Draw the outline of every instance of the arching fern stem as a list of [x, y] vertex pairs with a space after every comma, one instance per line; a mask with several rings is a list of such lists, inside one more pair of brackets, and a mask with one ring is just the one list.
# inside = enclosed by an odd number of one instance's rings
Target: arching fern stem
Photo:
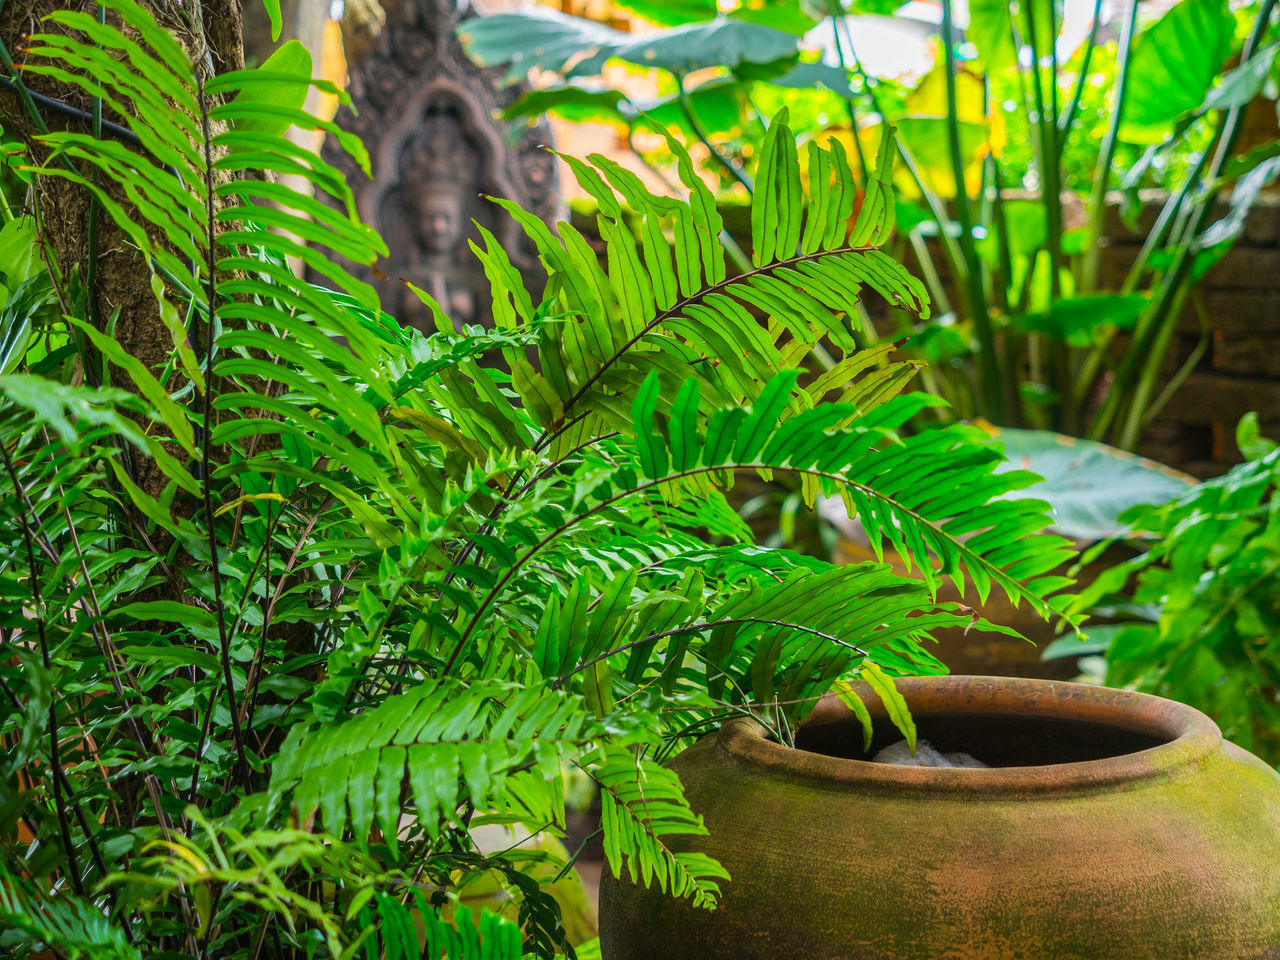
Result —
[[[852, 253], [866, 253], [878, 249], [872, 245], [842, 247], [798, 255], [770, 263], [716, 283], [682, 299], [660, 313], [621, 347], [597, 370], [582, 385], [562, 406], [566, 414], [607, 371], [624, 356], [637, 342], [654, 329], [672, 318], [689, 306], [736, 283], [745, 282], [753, 277], [808, 261]], [[493, 524], [506, 508], [516, 488], [524, 479], [524, 470], [516, 472], [481, 528], [480, 533], [486, 534], [492, 531]], [[546, 428], [532, 445], [534, 453], [542, 450], [578, 420], [567, 420], [557, 429]], [[465, 562], [476, 545], [470, 540], [463, 548], [455, 562], [455, 567]], [[456, 574], [452, 569], [444, 578], [444, 585], [451, 583]], [[449, 668], [454, 663], [450, 657]]]
[[731, 618], [699, 623], [648, 635], [641, 639], [629, 642], [596, 657], [555, 678], [551, 686], [558, 687], [573, 676], [613, 656], [638, 646], [666, 638], [726, 626], [749, 624], [783, 627], [800, 631], [852, 650], [869, 659], [870, 654], [858, 645], [848, 643], [834, 636], [800, 624], [770, 619], [749, 617], [747, 618]]
[[[768, 470], [801, 474], [834, 481], [859, 490], [865, 494], [894, 503], [895, 508], [925, 526], [936, 529], [935, 525], [918, 512], [880, 494], [870, 487], [834, 473], [808, 468], [755, 462], [699, 466], [651, 480], [613, 495], [558, 526], [530, 548], [510, 566], [499, 580], [487, 593], [460, 636], [443, 668], [442, 675], [448, 675], [484, 613], [519, 570], [548, 544], [575, 525], [625, 498], [672, 482], [710, 473], [731, 470]], [[1018, 586], [1014, 579], [996, 568], [991, 571], [994, 580], [1008, 591], [1010, 583], [1016, 591]], [[982, 560], [961, 544], [956, 544], [957, 551], [977, 560]]]

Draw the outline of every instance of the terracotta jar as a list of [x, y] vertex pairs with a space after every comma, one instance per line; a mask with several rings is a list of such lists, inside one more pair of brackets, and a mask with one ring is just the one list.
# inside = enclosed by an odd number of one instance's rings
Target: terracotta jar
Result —
[[771, 740], [754, 720], [734, 719], [672, 760], [694, 810], [703, 815], [710, 836], [689, 838], [687, 847], [715, 856], [731, 873], [716, 911], [698, 910], [606, 875], [601, 891], [601, 935], [604, 960], [748, 960], [752, 958], [839, 958], [843, 960], [1244, 960], [1280, 957], [1280, 774], [1222, 738], [1214, 722], [1191, 707], [1147, 695], [1054, 681], [977, 677], [936, 677], [898, 681], [922, 736], [940, 751], [963, 751], [988, 764], [988, 769], [894, 766], [867, 760], [900, 737], [879, 712], [872, 747], [864, 753], [860, 725], [837, 699], [825, 699], [800, 729], [794, 750]]

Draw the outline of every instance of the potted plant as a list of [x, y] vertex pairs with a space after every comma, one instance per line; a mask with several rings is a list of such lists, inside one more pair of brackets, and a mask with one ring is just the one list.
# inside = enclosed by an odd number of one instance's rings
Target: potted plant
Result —
[[898, 687], [911, 711], [920, 750], [962, 761], [941, 767], [875, 762], [900, 734], [881, 704], [871, 706], [872, 726], [866, 732], [856, 712], [832, 696], [815, 710], [789, 747], [748, 719], [731, 721], [673, 760], [692, 807], [702, 815], [709, 834], [685, 840], [682, 849], [717, 858], [732, 875], [716, 912], [707, 915], [618, 879], [605, 878], [601, 893], [601, 941], [607, 958], [740, 958], [774, 957], [895, 958], [1052, 956], [1069, 960], [1132, 960], [1192, 956], [1206, 960], [1271, 956], [1280, 945], [1280, 875], [1274, 860], [1280, 834], [1280, 774], [1223, 738], [1213, 722], [1191, 707], [1148, 695], [1052, 681], [961, 676], [899, 680]]

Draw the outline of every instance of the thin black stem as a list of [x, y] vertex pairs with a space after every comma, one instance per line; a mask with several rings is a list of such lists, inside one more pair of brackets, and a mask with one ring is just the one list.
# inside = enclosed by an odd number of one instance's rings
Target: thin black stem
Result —
[[[52, 772], [54, 804], [63, 846], [68, 862], [67, 870], [70, 881], [76, 893], [83, 897], [85, 894], [71, 833], [63, 790], [56, 705], [56, 696], [51, 696], [48, 711], [50, 750], [50, 764]], [[26, 511], [18, 510], [18, 516], [28, 560], [31, 594], [35, 609], [37, 634], [43, 667], [51, 682], [52, 667], [46, 628], [46, 610], [40, 583], [40, 571], [36, 558], [33, 536]], [[5, 445], [0, 442], [0, 454], [15, 490], [22, 492], [23, 488], [11, 457]]]
[[710, 622], [704, 622], [649, 635], [643, 638], [625, 644], [581, 664], [573, 670], [556, 678], [551, 685], [556, 688], [573, 676], [604, 660], [632, 648], [672, 636], [698, 632], [722, 626], [749, 624], [784, 627], [804, 632], [844, 647], [851, 649], [865, 657], [871, 656], [860, 647], [843, 641], [836, 637], [801, 624], [761, 618], [733, 618]]
[[203, 397], [200, 476], [210, 555], [210, 566], [215, 612], [219, 632], [220, 658], [237, 762], [232, 779], [238, 775], [247, 790], [249, 786], [249, 771], [239, 717], [231, 664], [231, 646], [223, 602], [219, 554], [212, 494], [212, 396], [214, 388], [213, 366], [216, 307], [216, 268], [217, 246], [213, 175], [214, 165], [209, 110], [203, 83], [198, 90], [203, 124], [206, 186], [207, 256], [207, 316], [204, 365], [205, 387]]
[[708, 136], [697, 119], [694, 111], [692, 102], [685, 84], [685, 75], [681, 73], [674, 74], [678, 89], [678, 102], [682, 112], [692, 131], [714, 159], [740, 184], [746, 189], [749, 195], [754, 195], [754, 185], [752, 180], [739, 165], [735, 163], [712, 144]]
[[[29, 89], [26, 85], [7, 77], [0, 77], [0, 88], [6, 89], [23, 99], [34, 118], [41, 116], [36, 108], [42, 108], [73, 120], [95, 131], [95, 136], [108, 135], [113, 139], [134, 147], [141, 147], [141, 140], [135, 133], [126, 127], [103, 118], [98, 114], [75, 107], [64, 102]], [[41, 118], [36, 127], [43, 133], [50, 132]], [[12, 67], [12, 61], [6, 60], [6, 66]]]
[[575, 447], [558, 460], [554, 461], [527, 481], [515, 493], [516, 498], [522, 495], [531, 487], [539, 481], [549, 476], [558, 469], [570, 458], [588, 448], [604, 441], [620, 435], [616, 430], [611, 432], [595, 437]]

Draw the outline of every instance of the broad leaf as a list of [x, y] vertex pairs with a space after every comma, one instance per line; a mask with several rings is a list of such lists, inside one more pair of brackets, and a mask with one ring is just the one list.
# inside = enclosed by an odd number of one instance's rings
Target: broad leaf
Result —
[[1011, 469], [1028, 469], [1046, 479], [1026, 489], [1026, 494], [1042, 498], [1050, 504], [1055, 530], [1077, 541], [1096, 541], [1118, 536], [1128, 528], [1119, 516], [1137, 504], [1161, 504], [1186, 491], [1195, 480], [1157, 463], [1106, 445], [1050, 432], [1007, 428], [991, 428], [994, 441], [1002, 444]]
[[1131, 142], [1154, 143], [1163, 139], [1172, 123], [1200, 106], [1233, 47], [1235, 23], [1226, 0], [1181, 0], [1137, 38], [1132, 52], [1121, 129], [1122, 138]]

